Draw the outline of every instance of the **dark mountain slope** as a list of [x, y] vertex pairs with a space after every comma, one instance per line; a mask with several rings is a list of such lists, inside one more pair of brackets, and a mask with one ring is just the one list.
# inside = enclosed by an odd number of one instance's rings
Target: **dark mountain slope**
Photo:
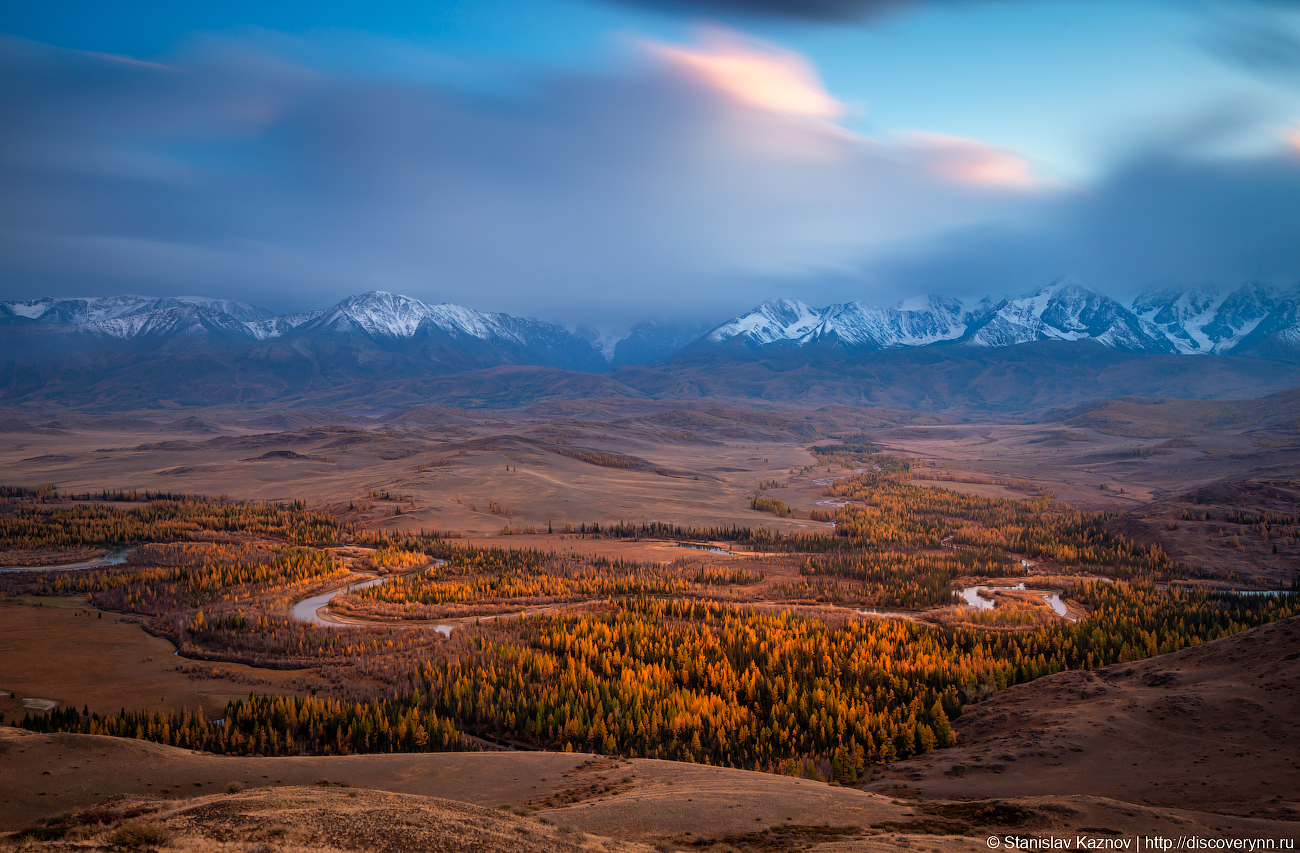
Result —
[[655, 397], [723, 397], [937, 411], [949, 408], [999, 412], [1013, 418], [1051, 406], [1074, 405], [1120, 396], [1207, 398], [1256, 397], [1300, 384], [1300, 367], [1287, 363], [1227, 356], [1189, 356], [1125, 353], [1088, 341], [1066, 342], [1045, 341], [998, 348], [982, 348], [951, 344], [825, 357], [825, 353], [790, 349], [679, 359], [655, 365], [612, 369], [605, 376]]

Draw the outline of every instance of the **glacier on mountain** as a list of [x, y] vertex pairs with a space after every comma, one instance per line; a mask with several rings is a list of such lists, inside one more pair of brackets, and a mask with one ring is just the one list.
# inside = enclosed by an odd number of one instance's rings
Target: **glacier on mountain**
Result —
[[1184, 291], [1168, 289], [1144, 292], [1133, 300], [1133, 310], [1139, 316], [1157, 326], [1180, 353], [1190, 354], [1226, 352], [1234, 348], [1256, 328], [1279, 304], [1279, 300], [1272, 290], [1260, 284], [1250, 284], [1224, 295], [1215, 285], [1203, 285]]
[[1171, 352], [1175, 349], [1166, 341], [1155, 326], [1137, 316], [1113, 299], [1073, 283], [1058, 281], [1023, 297], [1004, 300], [993, 307], [983, 321], [975, 326], [964, 342], [974, 346], [998, 347], [1043, 340], [1075, 341], [1089, 339], [1113, 349], [1138, 352]]
[[778, 299], [765, 302], [746, 314], [715, 328], [704, 339], [711, 343], [720, 344], [738, 339], [746, 345], [759, 347], [781, 343], [802, 346], [819, 341], [855, 348], [881, 349], [899, 346], [920, 346], [960, 337], [965, 329], [961, 301], [954, 299], [931, 295], [911, 298], [885, 309], [857, 302], [839, 304], [818, 310], [797, 299]]

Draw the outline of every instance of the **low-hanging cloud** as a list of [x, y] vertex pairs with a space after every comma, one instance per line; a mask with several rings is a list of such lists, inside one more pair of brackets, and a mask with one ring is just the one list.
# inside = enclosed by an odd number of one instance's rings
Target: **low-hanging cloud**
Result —
[[1214, 160], [1173, 151], [1145, 153], [1135, 157], [1094, 186], [1041, 199], [1035, 215], [1015, 225], [1004, 223], [965, 228], [880, 257], [871, 262], [866, 278], [905, 290], [944, 289], [970, 295], [1015, 295], [1037, 287], [1054, 278], [1068, 276], [1119, 297], [1152, 288], [1184, 288], [1190, 285], [1216, 284], [1229, 289], [1252, 281], [1287, 288], [1300, 284], [1300, 162], [1299, 148], [1262, 157]]
[[152, 65], [7, 40], [0, 50], [0, 298], [117, 293], [203, 294], [242, 299], [282, 311], [312, 308], [369, 288], [554, 320], [625, 326], [645, 317], [722, 318], [772, 296], [886, 303], [923, 291], [968, 296], [1023, 292], [1065, 274], [1111, 292], [1202, 283], [1295, 282], [1300, 262], [1300, 149], [1281, 128], [1274, 154], [1228, 159], [1190, 154], [1205, 147], [1167, 137], [1087, 187], [1044, 181], [1025, 158], [980, 141], [916, 131], [867, 140], [836, 125], [840, 105], [801, 56], [716, 30], [689, 46], [642, 43], [618, 72], [540, 76], [505, 94], [463, 93], [428, 83], [332, 76], [238, 41], [214, 41]]
[[[774, 294], [753, 292], [753, 280], [788, 280], [859, 268], [881, 247], [1015, 214], [1035, 192], [1013, 168], [1011, 183], [963, 178], [997, 177], [997, 170], [969, 171], [993, 150], [974, 141], [904, 137], [886, 143], [853, 136], [831, 122], [834, 100], [793, 56], [743, 40], [678, 49], [644, 49], [617, 73], [557, 75], [532, 79], [511, 95], [465, 94], [425, 83], [332, 77], [238, 42], [212, 42], [154, 66], [8, 40], [0, 53], [0, 238], [3, 298], [111, 292], [204, 293], [246, 299], [281, 311], [317, 306], [349, 293], [377, 287], [481, 308], [574, 321], [626, 323], [641, 317], [724, 313]], [[726, 60], [770, 76], [789, 73], [794, 100], [755, 103], [733, 77], [701, 74]]]

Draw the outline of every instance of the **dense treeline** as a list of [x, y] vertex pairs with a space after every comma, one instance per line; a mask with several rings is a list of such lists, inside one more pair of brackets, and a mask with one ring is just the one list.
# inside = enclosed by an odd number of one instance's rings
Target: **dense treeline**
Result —
[[329, 551], [311, 548], [289, 547], [266, 548], [246, 543], [173, 543], [141, 545], [124, 566], [51, 573], [30, 580], [32, 591], [54, 595], [73, 595], [90, 593], [97, 606], [111, 610], [155, 615], [243, 599], [260, 599], [304, 584], [344, 576], [345, 570]]
[[553, 748], [704, 762], [854, 781], [867, 764], [910, 757], [951, 742], [951, 723], [964, 703], [995, 690], [1071, 668], [1092, 668], [1170, 652], [1298, 613], [1299, 595], [1245, 596], [1194, 589], [1160, 590], [1149, 584], [1096, 583], [1077, 586], [1069, 593], [1092, 609], [1090, 620], [1056, 624], [1029, 631], [993, 633], [966, 628], [947, 629], [894, 620], [854, 622], [838, 627], [787, 612], [762, 611], [743, 606], [631, 596], [595, 612], [530, 618], [475, 631], [456, 655], [429, 659], [419, 666], [395, 699], [330, 704], [328, 700], [262, 699], [232, 706], [220, 725], [182, 716], [97, 718], [69, 711], [27, 716], [21, 725], [37, 730], [98, 731], [220, 751], [269, 753], [392, 751], [453, 747], [461, 731]]
[[869, 466], [875, 470], [885, 473], [903, 473], [915, 467], [917, 460], [880, 453], [880, 448], [860, 437], [845, 440], [838, 444], [813, 446], [809, 448], [819, 464], [828, 466], [835, 464], [845, 467]]
[[810, 555], [800, 565], [800, 574], [806, 579], [802, 585], [782, 587], [782, 592], [788, 597], [896, 608], [917, 609], [952, 604], [957, 599], [952, 588], [953, 581], [962, 576], [1000, 577], [1023, 575], [1023, 569], [997, 549], [970, 549], [937, 554], [859, 549], [850, 551]]
[[843, 437], [838, 443], [825, 445], [815, 445], [808, 448], [815, 456], [833, 456], [837, 454], [863, 454], [873, 456], [880, 454], [881, 448], [875, 444], [865, 435]]
[[53, 500], [58, 498], [57, 487], [53, 484], [45, 484], [34, 487], [0, 485], [0, 498], [12, 498], [42, 500]]
[[1047, 494], [1032, 500], [987, 497], [909, 484], [902, 477], [875, 473], [865, 473], [833, 481], [823, 493], [859, 502], [846, 505], [836, 513], [836, 534], [867, 548], [936, 548], [949, 543], [959, 548], [999, 549], [1043, 560], [1102, 570], [1108, 575], [1122, 577], [1170, 578], [1187, 576], [1187, 568], [1166, 555], [1158, 545], [1144, 546], [1104, 530], [1104, 525], [1113, 515], [1083, 512], [1064, 504], [1054, 504]]
[[419, 553], [434, 559], [450, 559], [468, 548], [451, 544], [446, 541], [448, 537], [444, 532], [364, 530], [357, 530], [352, 533], [351, 540], [352, 544], [373, 549], [377, 551]]
[[356, 561], [356, 568], [373, 571], [382, 574], [393, 572], [409, 571], [429, 565], [433, 558], [421, 551], [414, 551], [388, 547], [380, 547], [370, 552]]
[[188, 658], [235, 662], [277, 669], [299, 669], [311, 666], [329, 666], [320, 672], [347, 694], [373, 695], [373, 690], [359, 689], [356, 682], [392, 683], [401, 679], [412, 655], [429, 654], [431, 649], [443, 646], [446, 639], [435, 631], [415, 628], [397, 631], [388, 626], [360, 626], [344, 630], [302, 621], [282, 612], [270, 612], [258, 606], [243, 606], [228, 610], [218, 610], [210, 614], [200, 612], [178, 620], [156, 619], [150, 630], [177, 643], [180, 654]]
[[62, 496], [67, 500], [80, 501], [128, 502], [149, 502], [161, 500], [200, 502], [209, 500], [206, 496], [192, 493], [175, 493], [167, 491], [139, 490], [134, 489], [126, 490], [112, 490], [104, 489], [99, 492], [69, 493]]
[[94, 547], [114, 547], [147, 542], [171, 542], [193, 540], [198, 533], [237, 533], [275, 538], [297, 545], [320, 547], [338, 544], [351, 528], [328, 513], [307, 510], [304, 504], [219, 502], [203, 499], [159, 500], [145, 506], [126, 508], [86, 502], [65, 507], [26, 505], [10, 508], [0, 516], [0, 548], [14, 549]]
[[574, 530], [579, 533], [618, 539], [673, 539], [698, 542], [723, 541], [748, 544], [760, 550], [776, 546], [787, 538], [781, 532], [762, 527], [754, 528], [746, 526], [733, 525], [728, 527], [707, 527], [675, 525], [657, 521], [638, 525], [630, 523], [610, 524], [603, 528], [598, 524], [585, 524]]
[[577, 448], [558, 446], [552, 449], [555, 453], [598, 466], [617, 469], [630, 470], [659, 470], [644, 459], [636, 457], [609, 451], [602, 451], [585, 448]]
[[528, 570], [500, 567], [467, 577], [448, 576], [445, 569], [440, 567], [390, 579], [386, 584], [356, 590], [339, 596], [331, 602], [331, 609], [344, 614], [363, 614], [371, 618], [426, 620], [455, 616], [481, 615], [527, 606], [642, 593], [669, 595], [685, 592], [692, 585], [669, 566], [645, 565], [618, 561], [606, 566], [560, 557], [555, 557]]
[[[1262, 524], [1265, 528], [1289, 527], [1293, 528], [1300, 524], [1300, 514], [1267, 512], [1259, 513], [1253, 513], [1235, 509], [1228, 509], [1224, 515], [1224, 521], [1240, 525], [1255, 527]], [[1295, 536], [1295, 531], [1291, 530], [1287, 535]], [[1205, 513], [1208, 521], [1209, 512]]]
[[23, 718], [21, 727], [40, 732], [70, 732], [136, 738], [183, 748], [230, 755], [334, 755], [474, 750], [475, 744], [434, 711], [421, 708], [413, 696], [403, 700], [379, 700], [364, 704], [314, 697], [250, 696], [248, 700], [228, 703], [223, 719], [213, 721], [194, 713], [125, 712], [107, 717], [66, 708]]
[[584, 524], [573, 532], [619, 539], [668, 539], [686, 542], [729, 542], [745, 546], [754, 551], [767, 551], [784, 553], [817, 552], [851, 548], [854, 544], [842, 538], [822, 533], [783, 532], [769, 528], [735, 525], [724, 527], [683, 526], [656, 521], [642, 524], [624, 523], [613, 525]]
[[444, 564], [389, 579], [385, 584], [347, 592], [331, 601], [331, 609], [345, 615], [400, 620], [422, 620], [492, 614], [532, 606], [631, 595], [681, 595], [706, 587], [747, 585], [763, 580], [763, 573], [741, 568], [709, 566], [686, 560], [669, 563], [643, 563], [602, 557], [584, 558], [534, 550], [470, 547], [454, 551]]
[[759, 583], [764, 580], [766, 574], [742, 566], [712, 565], [678, 560], [675, 565], [691, 583], [702, 586], [744, 586]]
[[762, 512], [770, 512], [778, 517], [783, 518], [794, 514], [794, 510], [788, 507], [782, 499], [756, 495], [751, 498], [750, 508]]

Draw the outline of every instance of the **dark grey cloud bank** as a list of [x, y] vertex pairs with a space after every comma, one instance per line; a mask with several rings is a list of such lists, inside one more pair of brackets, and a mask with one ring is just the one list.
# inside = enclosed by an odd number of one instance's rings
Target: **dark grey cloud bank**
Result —
[[1138, 156], [1090, 189], [956, 181], [970, 163], [998, 155], [975, 144], [910, 138], [886, 143], [856, 138], [827, 123], [747, 107], [651, 52], [617, 73], [523, 79], [509, 95], [465, 94], [427, 83], [332, 76], [243, 42], [208, 41], [157, 66], [8, 39], [0, 46], [0, 298], [121, 293], [214, 295], [251, 301], [280, 311], [319, 307], [348, 294], [375, 288], [571, 323], [626, 325], [644, 317], [723, 318], [773, 295], [800, 296], [819, 304], [852, 299], [887, 302], [926, 290], [966, 295], [1024, 290], [1069, 273], [1103, 289], [1263, 278], [1290, 281], [1300, 272], [1300, 158], [1294, 155], [1232, 162], [1196, 159], [1174, 145]]
[[468, 95], [409, 81], [333, 78], [234, 42], [212, 43], [159, 67], [9, 40], [0, 53], [0, 259], [5, 297], [113, 292], [218, 294], [288, 310], [371, 288], [571, 321], [623, 322], [641, 317], [726, 313], [750, 302], [754, 276], [800, 279], [807, 271], [860, 263], [866, 245], [975, 221], [1019, 203], [1011, 194], [954, 184], [935, 171], [954, 154], [922, 145], [885, 146], [850, 137], [831, 125], [747, 107], [650, 52], [619, 74], [534, 78], [507, 96]]
[[905, 291], [935, 288], [938, 282], [953, 282], [949, 290], [964, 293], [1020, 294], [1064, 274], [1120, 297], [1150, 288], [1177, 288], [1206, 283], [1235, 286], [1252, 280], [1284, 287], [1300, 283], [1300, 154], [1222, 162], [1169, 154], [1152, 154], [1132, 160], [1096, 186], [1055, 197], [1042, 203], [1032, 225], [985, 225], [957, 231], [872, 263], [868, 279]]

